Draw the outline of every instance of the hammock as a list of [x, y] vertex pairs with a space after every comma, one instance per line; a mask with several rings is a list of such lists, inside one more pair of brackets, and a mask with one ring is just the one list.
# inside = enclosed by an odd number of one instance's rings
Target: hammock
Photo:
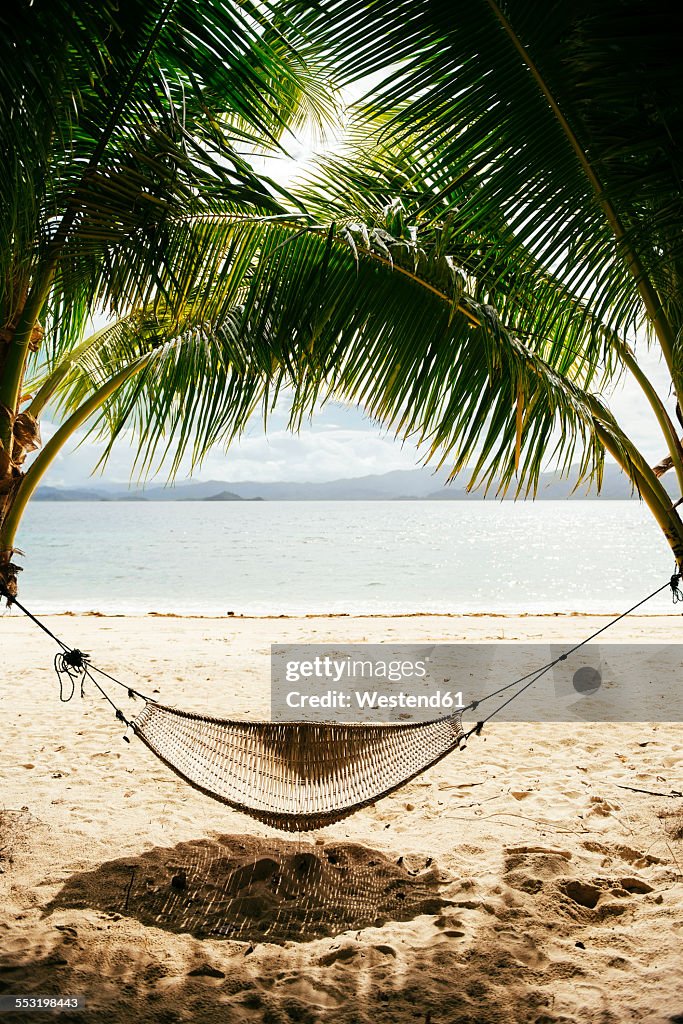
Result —
[[[674, 601], [683, 600], [679, 585], [683, 574], [677, 570], [668, 582], [549, 663], [467, 705], [453, 715], [424, 723], [384, 724], [279, 723], [224, 720], [178, 710], [160, 704], [93, 665], [84, 653], [67, 645], [0, 585], [0, 595], [15, 605], [62, 648], [55, 659], [62, 701], [72, 699], [77, 681], [90, 680], [114, 709], [117, 718], [142, 740], [156, 756], [185, 781], [208, 796], [284, 831], [306, 831], [336, 822], [401, 787], [457, 748], [463, 749], [472, 734], [479, 734], [484, 724], [560, 662], [670, 586]], [[144, 700], [144, 710], [130, 722], [95, 678], [93, 672]], [[511, 696], [465, 733], [461, 714], [512, 688]], [[65, 699], [62, 688], [67, 677], [72, 689]]]
[[148, 702], [141, 713], [128, 725], [167, 766], [197, 790], [267, 824], [285, 831], [306, 831], [337, 822], [400, 787], [454, 750], [467, 745], [460, 714], [424, 723], [354, 725], [335, 724], [247, 722], [212, 718]]

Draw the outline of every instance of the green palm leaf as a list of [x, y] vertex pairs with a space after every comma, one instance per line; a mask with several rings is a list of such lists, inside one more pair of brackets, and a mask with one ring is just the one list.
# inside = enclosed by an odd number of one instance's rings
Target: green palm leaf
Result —
[[[380, 252], [348, 240], [348, 230], [325, 232], [282, 221], [225, 214], [222, 218], [185, 218], [174, 227], [178, 292], [169, 304], [167, 288], [146, 311], [103, 333], [71, 369], [61, 387], [60, 400], [65, 411], [73, 411], [107, 379], [152, 349], [158, 352], [142, 374], [129, 382], [106, 407], [106, 425], [115, 436], [125, 425], [134, 426], [146, 453], [146, 469], [156, 450], [173, 448], [176, 469], [189, 444], [197, 460], [216, 442], [228, 443], [246, 424], [257, 400], [269, 405], [285, 386], [291, 389], [293, 427], [322, 400], [335, 396], [362, 403], [370, 414], [416, 440], [456, 472], [467, 466], [474, 467], [473, 483], [512, 485], [533, 492], [541, 469], [552, 452], [567, 470], [578, 452], [583, 476], [601, 474], [603, 449], [593, 429], [593, 400], [581, 385], [587, 375], [582, 357], [570, 364], [562, 346], [546, 345], [548, 360], [510, 333], [491, 307], [464, 293], [457, 278], [436, 288], [434, 262], [425, 250], [417, 268], [407, 269]], [[517, 406], [519, 394], [524, 395], [524, 428], [518, 439]], [[390, 253], [398, 248], [385, 231], [380, 247]], [[522, 451], [515, 473], [515, 447]]]

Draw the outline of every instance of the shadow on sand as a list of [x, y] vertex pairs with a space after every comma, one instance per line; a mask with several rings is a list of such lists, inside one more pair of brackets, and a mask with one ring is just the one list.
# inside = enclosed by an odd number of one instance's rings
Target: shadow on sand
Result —
[[[617, 994], [616, 1012], [609, 986], [596, 971], [605, 949], [631, 956], [627, 930], [615, 941], [615, 924], [652, 890], [643, 883], [615, 895], [615, 879], [576, 874], [563, 851], [519, 847], [504, 852], [500, 881], [493, 886], [471, 875], [448, 880], [429, 860], [407, 859], [351, 843], [313, 844], [250, 836], [224, 836], [185, 843], [106, 863], [70, 877], [48, 904], [36, 901], [18, 916], [11, 949], [0, 955], [0, 993], [76, 994], [85, 997], [86, 1012], [59, 1014], [64, 1024], [187, 1024], [472, 1024], [573, 1024], [589, 1019], [597, 1024], [617, 1024], [624, 1012], [636, 1019], [639, 995]], [[17, 1024], [50, 1019], [18, 1013], [11, 1016]], [[680, 1020], [674, 1005], [656, 1019]], [[584, 1014], [576, 1009], [585, 998], [591, 1003]], [[406, 922], [380, 931], [375, 924]]]
[[223, 938], [248, 942], [307, 941], [394, 920], [407, 921], [421, 914], [436, 914], [447, 902], [441, 896], [440, 872], [429, 861], [410, 865], [367, 847], [345, 843], [320, 845], [245, 835], [196, 840], [165, 849], [156, 848], [139, 856], [105, 862], [93, 871], [75, 874], [66, 882], [57, 897], [45, 908], [46, 914], [59, 909], [93, 909], [138, 919], [142, 924], [199, 937]]

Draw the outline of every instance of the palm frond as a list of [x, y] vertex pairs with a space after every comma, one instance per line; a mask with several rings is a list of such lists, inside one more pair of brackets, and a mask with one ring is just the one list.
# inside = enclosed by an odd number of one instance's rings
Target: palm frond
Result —
[[[175, 471], [188, 450], [196, 464], [215, 443], [227, 444], [245, 427], [259, 402], [265, 412], [285, 387], [292, 392], [292, 425], [295, 429], [319, 402], [336, 397], [362, 404], [372, 416], [420, 444], [426, 457], [448, 465], [454, 474], [469, 467], [473, 485], [515, 487], [521, 492], [534, 492], [541, 469], [553, 458], [566, 473], [578, 457], [581, 478], [601, 477], [604, 450], [593, 428], [595, 400], [581, 384], [584, 373], [580, 358], [570, 365], [560, 346], [547, 346], [548, 360], [509, 331], [490, 306], [465, 293], [457, 279], [440, 291], [420, 269], [431, 266], [426, 258], [409, 271], [379, 251], [349, 240], [345, 231], [311, 229], [294, 222], [227, 216], [176, 225], [179, 246], [188, 256], [175, 262], [187, 271], [172, 303], [166, 291], [144, 310], [106, 332], [64, 379], [60, 405], [71, 412], [106, 380], [150, 350], [155, 354], [149, 365], [108, 404], [101, 427], [113, 438], [131, 426], [144, 452], [139, 469], [146, 472], [168, 455]], [[521, 430], [517, 414], [520, 394], [525, 404]]]
[[[327, 100], [323, 69], [311, 46], [288, 19], [280, 4], [219, 1], [198, 5], [191, 0], [141, 2], [132, 0], [119, 4], [29, 4], [23, 0], [16, 15], [4, 16], [0, 28], [0, 85], [0, 145], [5, 155], [0, 173], [0, 226], [4, 241], [0, 256], [0, 321], [12, 325], [31, 293], [39, 316], [45, 290], [55, 272], [60, 280], [49, 302], [56, 311], [91, 302], [93, 276], [86, 271], [128, 230], [139, 212], [141, 235], [149, 224], [151, 203], [159, 220], [162, 203], [214, 187], [224, 202], [228, 195], [248, 209], [277, 209], [283, 190], [252, 172], [238, 148], [274, 145], [291, 120], [296, 125], [303, 109], [323, 117]], [[313, 97], [307, 108], [306, 91]]]
[[463, 224], [451, 197], [434, 178], [430, 163], [406, 144], [381, 144], [374, 120], [355, 133], [347, 152], [322, 155], [296, 187], [309, 212], [321, 217], [327, 211], [346, 232], [363, 243], [383, 238], [383, 248], [398, 266], [418, 271], [420, 278], [446, 291], [466, 289], [478, 302], [493, 307], [502, 323], [557, 369], [577, 380], [580, 366], [584, 388], [595, 379], [595, 386], [620, 372], [615, 333], [566, 282], [538, 262], [528, 250], [525, 239], [510, 230], [502, 215], [490, 217], [485, 227]]
[[[368, 100], [370, 112], [385, 117], [387, 137], [400, 142], [410, 139], [413, 152], [429, 164], [434, 185], [452, 206], [462, 230], [495, 237], [502, 217], [508, 229], [500, 244], [500, 259], [507, 262], [509, 238], [523, 237], [530, 258], [554, 273], [609, 329], [625, 334], [647, 321], [656, 333], [671, 365], [681, 325], [680, 231], [683, 158], [676, 142], [683, 128], [681, 65], [675, 56], [683, 38], [681, 19], [669, 20], [663, 6], [648, 9], [646, 18], [638, 0], [544, 5], [513, 0], [477, 0], [463, 8], [444, 2], [377, 2], [336, 4], [332, 20], [311, 14], [319, 33], [335, 36], [348, 72], [361, 76], [379, 64], [394, 67]], [[344, 40], [336, 38], [343, 24]]]

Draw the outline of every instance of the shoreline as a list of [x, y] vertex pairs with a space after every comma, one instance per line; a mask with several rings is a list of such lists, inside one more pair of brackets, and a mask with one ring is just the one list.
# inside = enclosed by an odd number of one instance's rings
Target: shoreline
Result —
[[[485, 611], [463, 612], [422, 611], [402, 612], [372, 612], [364, 613], [342, 612], [270, 613], [190, 613], [157, 611], [137, 612], [108, 612], [96, 610], [49, 612], [31, 609], [32, 613], [41, 618], [91, 618], [145, 620], [151, 618], [222, 621], [261, 621], [329, 619], [360, 620], [435, 619], [504, 619], [508, 620], [529, 619], [610, 619], [624, 615], [623, 610], [603, 611], [507, 612]], [[670, 619], [683, 617], [683, 612], [673, 611], [668, 613], [660, 612], [641, 612], [626, 615], [628, 619]], [[14, 613], [6, 608], [0, 619], [14, 619]], [[16, 616], [23, 616], [22, 612], [17, 609]]]

